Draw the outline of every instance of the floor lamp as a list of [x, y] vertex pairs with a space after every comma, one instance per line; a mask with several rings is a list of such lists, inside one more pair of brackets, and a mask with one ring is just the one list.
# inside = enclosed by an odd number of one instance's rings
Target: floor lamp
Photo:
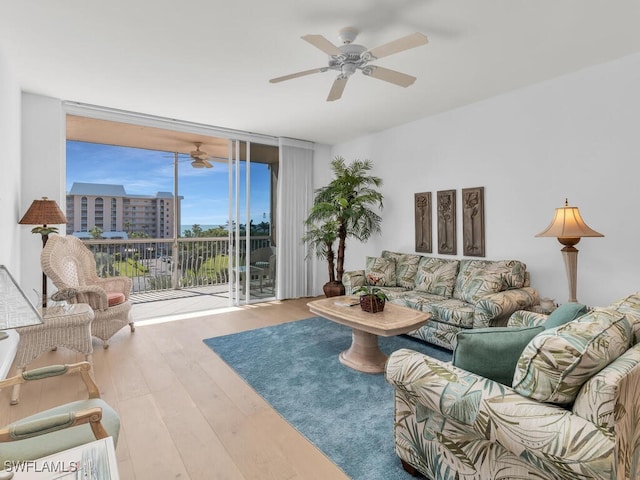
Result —
[[538, 237], [556, 237], [561, 244], [566, 245], [561, 250], [563, 255], [569, 287], [569, 298], [568, 302], [577, 303], [576, 293], [577, 275], [577, 259], [578, 251], [574, 246], [579, 242], [581, 237], [604, 237], [604, 235], [590, 228], [583, 220], [577, 207], [570, 207], [565, 199], [565, 206], [556, 209], [555, 216], [550, 225], [543, 231], [535, 236]]
[[[43, 249], [46, 244], [50, 233], [57, 233], [57, 227], [52, 227], [47, 225], [67, 224], [67, 219], [54, 200], [50, 200], [45, 196], [40, 200], [34, 200], [27, 211], [19, 222], [19, 224], [32, 225], [39, 225], [31, 230], [32, 233], [39, 233], [42, 237]], [[47, 277], [43, 271], [42, 278], [42, 307], [46, 309], [47, 303]]]

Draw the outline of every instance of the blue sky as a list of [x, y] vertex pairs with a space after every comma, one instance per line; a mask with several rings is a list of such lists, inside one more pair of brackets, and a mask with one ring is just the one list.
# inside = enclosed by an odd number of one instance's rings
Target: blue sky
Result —
[[[173, 193], [174, 153], [72, 141], [67, 141], [67, 164], [66, 177], [67, 191], [76, 182], [124, 185], [127, 194], [152, 195], [160, 191]], [[180, 155], [178, 163], [178, 194], [183, 197], [182, 206], [182, 224], [190, 226], [194, 224], [207, 225], [225, 225], [228, 220], [228, 166], [226, 162], [212, 161], [213, 168], [194, 169], [187, 155]], [[269, 171], [265, 164], [251, 163], [251, 217], [255, 223], [269, 220]], [[245, 201], [241, 200], [241, 211], [244, 216]], [[244, 187], [240, 191], [243, 199]], [[243, 178], [245, 171], [243, 165], [242, 170]]]

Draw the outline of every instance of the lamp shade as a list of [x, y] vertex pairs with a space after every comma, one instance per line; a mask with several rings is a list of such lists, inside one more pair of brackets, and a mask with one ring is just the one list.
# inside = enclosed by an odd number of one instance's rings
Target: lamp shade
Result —
[[568, 206], [568, 200], [565, 200], [565, 207], [557, 208], [555, 212], [555, 216], [550, 225], [543, 231], [537, 234], [536, 237], [545, 237], [568, 238], [578, 239], [582, 237], [603, 237], [604, 235], [590, 228], [583, 220], [577, 207], [572, 207]]
[[57, 204], [54, 200], [50, 200], [46, 197], [42, 197], [42, 200], [34, 200], [27, 211], [19, 222], [19, 224], [32, 225], [44, 225], [67, 224], [67, 219]]

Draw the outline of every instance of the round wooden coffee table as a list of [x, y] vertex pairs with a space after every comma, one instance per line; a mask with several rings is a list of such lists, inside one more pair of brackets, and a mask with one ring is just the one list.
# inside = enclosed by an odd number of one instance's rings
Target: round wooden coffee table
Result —
[[388, 356], [379, 349], [378, 336], [388, 337], [407, 333], [416, 329], [427, 323], [431, 314], [386, 302], [384, 312], [374, 313], [363, 312], [359, 306], [358, 296], [338, 296], [312, 301], [307, 304], [311, 312], [329, 320], [352, 328], [352, 343], [348, 349], [340, 353], [339, 358], [344, 365], [359, 371], [369, 373], [382, 373]]

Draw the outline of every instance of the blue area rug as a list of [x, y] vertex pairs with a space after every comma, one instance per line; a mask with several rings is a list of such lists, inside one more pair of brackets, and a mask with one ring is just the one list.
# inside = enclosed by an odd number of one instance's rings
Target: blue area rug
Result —
[[[337, 355], [351, 344], [351, 329], [319, 317], [307, 319], [230, 335], [205, 339], [205, 343], [227, 363], [292, 425], [321, 450], [353, 480], [408, 480], [413, 478], [403, 470], [394, 450], [393, 429], [393, 388], [385, 382], [383, 374], [369, 374], [357, 372], [341, 364]], [[381, 350], [388, 354], [400, 348], [410, 348], [443, 360], [451, 360], [450, 352], [409, 337], [399, 336], [389, 338], [381, 337], [379, 342]]]

